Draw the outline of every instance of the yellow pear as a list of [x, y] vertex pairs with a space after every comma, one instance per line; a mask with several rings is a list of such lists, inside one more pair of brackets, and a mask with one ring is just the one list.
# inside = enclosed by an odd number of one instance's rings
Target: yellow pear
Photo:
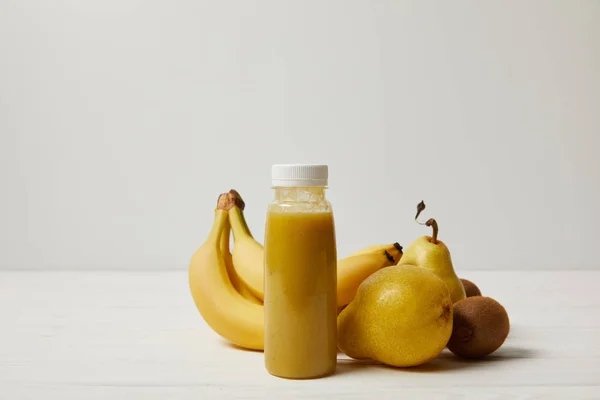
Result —
[[395, 367], [408, 367], [423, 364], [434, 358], [444, 349], [451, 335], [453, 318], [451, 301], [447, 286], [434, 274], [426, 269], [410, 265], [404, 265], [384, 268], [374, 273], [361, 284], [355, 298], [338, 316], [338, 348], [350, 357], [358, 359], [372, 359]]
[[[409, 246], [405, 249], [404, 253], [399, 262], [400, 265], [407, 264], [414, 265], [428, 269], [442, 279], [447, 286], [453, 303], [466, 298], [464, 287], [455, 272], [449, 250], [443, 242], [437, 238], [438, 234], [438, 226], [435, 219], [430, 219], [422, 225], [432, 226], [433, 232], [433, 236], [424, 236], [417, 239]], [[418, 211], [415, 220], [417, 219], [421, 211], [425, 209], [425, 205], [422, 201], [417, 207]]]

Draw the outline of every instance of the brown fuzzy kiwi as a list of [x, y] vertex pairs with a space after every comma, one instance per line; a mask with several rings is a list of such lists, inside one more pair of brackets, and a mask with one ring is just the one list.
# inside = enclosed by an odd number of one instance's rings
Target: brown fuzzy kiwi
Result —
[[453, 321], [453, 331], [448, 344], [448, 349], [458, 356], [466, 358], [479, 358], [495, 352], [504, 342], [510, 330], [509, 316], [503, 306], [492, 298], [480, 296], [475, 296], [464, 299], [454, 304]]
[[460, 279], [463, 285], [467, 297], [480, 296], [482, 295], [480, 289], [472, 282], [468, 280], [464, 279]]

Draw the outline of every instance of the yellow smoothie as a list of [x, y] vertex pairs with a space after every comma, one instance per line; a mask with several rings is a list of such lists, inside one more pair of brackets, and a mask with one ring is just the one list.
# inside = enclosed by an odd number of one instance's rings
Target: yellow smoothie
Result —
[[267, 214], [265, 234], [265, 349], [265, 364], [268, 371], [275, 376], [298, 379], [319, 377], [329, 375], [335, 371], [337, 354], [336, 313], [336, 266], [337, 260], [333, 212], [285, 212], [281, 207], [271, 207]]

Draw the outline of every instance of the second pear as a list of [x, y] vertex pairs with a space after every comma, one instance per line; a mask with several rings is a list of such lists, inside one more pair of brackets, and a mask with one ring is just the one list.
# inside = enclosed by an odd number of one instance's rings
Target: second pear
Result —
[[[453, 303], [466, 298], [464, 287], [455, 272], [449, 250], [443, 242], [437, 238], [438, 234], [438, 227], [437, 223], [434, 219], [430, 219], [422, 225], [433, 227], [433, 232], [432, 236], [424, 236], [417, 239], [406, 248], [400, 260], [399, 264], [410, 264], [419, 266], [427, 269], [435, 274], [446, 283]], [[419, 215], [425, 208], [425, 204], [422, 201], [417, 207], [418, 211], [415, 220]]]

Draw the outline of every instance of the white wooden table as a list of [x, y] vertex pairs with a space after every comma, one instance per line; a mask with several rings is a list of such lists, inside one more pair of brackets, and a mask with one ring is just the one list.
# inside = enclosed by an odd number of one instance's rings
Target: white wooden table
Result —
[[0, 400], [23, 399], [276, 399], [299, 398], [389, 399], [517, 398], [600, 399], [600, 271], [546, 272], [466, 272], [460, 275], [476, 282], [485, 294], [495, 298], [505, 306], [511, 318], [512, 330], [504, 346], [488, 360], [476, 362], [462, 361], [446, 351], [430, 364], [412, 369], [394, 369], [368, 362], [353, 361], [340, 354], [337, 374], [321, 380], [293, 381], [272, 377], [264, 370], [262, 353], [236, 349], [221, 340], [204, 322], [195, 308], [188, 290], [186, 272], [0, 272]]

